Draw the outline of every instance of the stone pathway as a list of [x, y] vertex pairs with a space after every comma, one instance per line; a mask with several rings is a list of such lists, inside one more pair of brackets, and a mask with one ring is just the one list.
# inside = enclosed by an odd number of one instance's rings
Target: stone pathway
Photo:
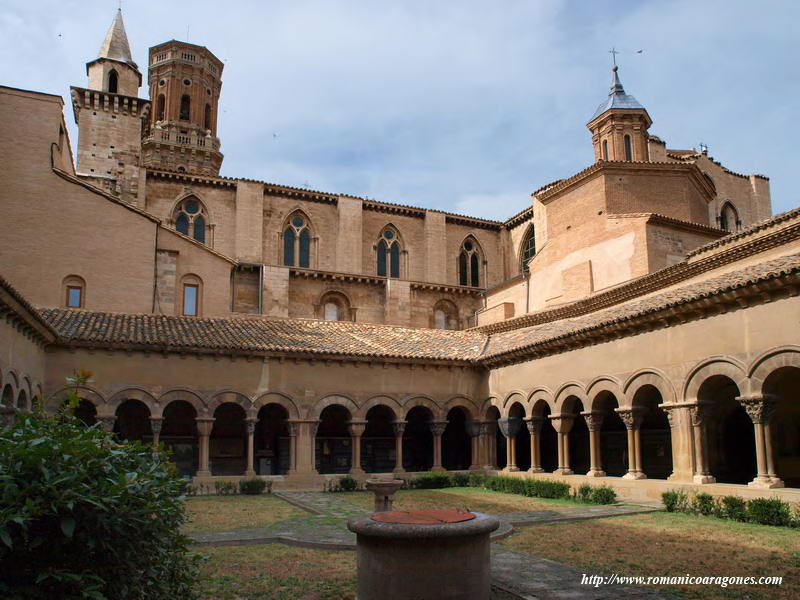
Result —
[[[275, 543], [335, 550], [355, 550], [357, 537], [345, 527], [349, 519], [366, 514], [370, 511], [350, 503], [337, 494], [317, 492], [277, 492], [276, 496], [306, 511], [308, 515], [273, 524], [266, 527], [190, 534], [198, 546], [245, 545]], [[579, 569], [530, 555], [496, 544], [492, 544], [492, 576], [497, 587], [524, 599], [591, 599], [596, 600], [625, 597], [655, 599], [663, 597], [648, 589], [615, 585], [595, 588], [581, 583], [583, 572]], [[495, 542], [511, 534], [514, 527], [643, 513], [657, 511], [655, 507], [631, 504], [614, 505], [581, 505], [550, 510], [530, 511], [497, 515], [501, 522], [500, 528], [491, 535]]]

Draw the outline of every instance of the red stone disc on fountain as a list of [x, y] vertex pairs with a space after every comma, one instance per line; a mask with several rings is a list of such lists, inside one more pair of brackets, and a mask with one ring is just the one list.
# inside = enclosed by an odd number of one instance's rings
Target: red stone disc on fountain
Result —
[[380, 522], [408, 524], [431, 524], [454, 523], [466, 521], [476, 518], [475, 514], [465, 511], [450, 509], [417, 509], [419, 510], [384, 512], [372, 515], [371, 519]]

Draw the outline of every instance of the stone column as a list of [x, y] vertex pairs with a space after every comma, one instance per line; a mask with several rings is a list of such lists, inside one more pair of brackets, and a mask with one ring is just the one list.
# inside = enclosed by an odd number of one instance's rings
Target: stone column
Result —
[[441, 472], [445, 470], [442, 465], [442, 436], [447, 425], [447, 421], [433, 421], [428, 424], [433, 435], [434, 462], [431, 471], [436, 472]]
[[679, 416], [678, 407], [662, 404], [658, 406], [666, 413], [670, 429], [671, 452], [672, 458], [673, 472], [669, 475], [668, 480], [670, 480], [674, 478], [679, 467], [679, 463], [677, 454], [680, 440], [676, 440], [675, 430], [680, 421]]
[[312, 421], [307, 423], [307, 430], [308, 436], [306, 440], [308, 444], [308, 452], [310, 460], [308, 467], [309, 472], [316, 473], [316, 437], [320, 421]]
[[395, 448], [396, 458], [395, 462], [394, 473], [398, 474], [406, 472], [403, 466], [403, 436], [407, 422], [405, 421], [400, 420], [392, 422], [395, 436]]
[[97, 416], [97, 420], [100, 425], [100, 429], [104, 431], [109, 433], [113, 432], [114, 427], [117, 417], [114, 415], [108, 415], [106, 416]]
[[480, 423], [480, 459], [483, 465], [483, 470], [491, 469], [490, 461], [489, 436], [490, 423], [485, 421]]
[[689, 412], [691, 421], [693, 437], [693, 448], [695, 460], [695, 473], [693, 477], [693, 482], [697, 484], [715, 483], [715, 478], [711, 476], [708, 468], [707, 457], [705, 422], [708, 417], [708, 409], [701, 404], [697, 404], [689, 407]]
[[528, 472], [533, 473], [540, 473], [544, 471], [541, 465], [541, 452], [540, 443], [541, 431], [544, 421], [543, 417], [534, 417], [529, 419], [525, 419], [526, 425], [530, 435], [530, 444], [531, 466]]
[[246, 419], [247, 441], [247, 466], [245, 472], [245, 477], [255, 477], [256, 474], [254, 468], [254, 436], [257, 419], [249, 418]]
[[557, 433], [558, 439], [558, 461], [559, 465], [554, 474], [565, 475], [569, 475], [574, 473], [570, 467], [569, 448], [569, 440], [568, 435], [573, 425], [574, 419], [574, 415], [562, 414], [550, 416], [551, 421]]
[[162, 428], [163, 422], [163, 418], [157, 417], [151, 417], [150, 420], [151, 425], [151, 429], [153, 434], [152, 444], [154, 449], [158, 446], [160, 438], [160, 433]]
[[595, 412], [590, 411], [581, 413], [584, 417], [589, 431], [590, 453], [590, 469], [587, 473], [587, 477], [603, 477], [607, 475], [602, 468], [602, 459], [600, 442], [601, 430], [604, 415], [600, 412]]
[[484, 468], [488, 470], [497, 470], [496, 449], [496, 440], [497, 422], [493, 420], [491, 421], [486, 421], [482, 423], [482, 430], [484, 434], [484, 455], [485, 463]]
[[297, 472], [297, 442], [300, 426], [298, 422], [291, 421], [287, 422], [290, 439], [289, 450], [290, 454], [289, 459], [289, 468], [287, 474], [292, 475]]
[[480, 450], [482, 425], [479, 421], [469, 420], [466, 424], [466, 431], [470, 439], [470, 462], [469, 471], [479, 471], [481, 468], [481, 455]]
[[642, 479], [647, 477], [641, 470], [640, 431], [641, 425], [644, 415], [644, 411], [637, 407], [630, 409], [615, 409], [625, 425], [627, 432], [628, 460], [628, 472], [622, 477], [626, 479]]
[[364, 472], [361, 466], [361, 438], [364, 432], [367, 421], [350, 421], [349, 426], [349, 431], [351, 436], [352, 450], [352, 454], [350, 474], [355, 475], [363, 475]]
[[199, 455], [198, 470], [196, 474], [197, 477], [210, 477], [211, 473], [209, 467], [209, 445], [210, 435], [213, 428], [214, 418], [205, 418], [197, 417], [196, 422], [198, 433], [198, 445]]
[[768, 425], [775, 406], [774, 400], [770, 396], [754, 395], [750, 396], [738, 397], [737, 399], [745, 409], [754, 426], [757, 464], [757, 477], [747, 485], [752, 487], [769, 489], [783, 487], [783, 483], [774, 472], [774, 468], [771, 443], [768, 439], [769, 431]]

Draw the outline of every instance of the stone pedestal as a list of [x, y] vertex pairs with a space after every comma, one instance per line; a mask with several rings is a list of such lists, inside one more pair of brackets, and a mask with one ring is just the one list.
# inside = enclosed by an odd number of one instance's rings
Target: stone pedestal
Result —
[[375, 496], [374, 502], [375, 512], [386, 512], [392, 510], [393, 498], [394, 494], [402, 487], [404, 481], [400, 479], [370, 479], [365, 482], [366, 489], [373, 492]]
[[[404, 600], [430, 598], [441, 600], [486, 600], [490, 593], [490, 533], [499, 527], [499, 520], [495, 517], [479, 513], [467, 513], [469, 520], [453, 522], [419, 519], [425, 522], [413, 522], [416, 510], [408, 513], [385, 513], [348, 521], [348, 529], [357, 534], [358, 600]], [[374, 520], [382, 517], [403, 519], [404, 514], [411, 517], [403, 522], [383, 522]], [[457, 511], [417, 511], [421, 513], [454, 513]]]

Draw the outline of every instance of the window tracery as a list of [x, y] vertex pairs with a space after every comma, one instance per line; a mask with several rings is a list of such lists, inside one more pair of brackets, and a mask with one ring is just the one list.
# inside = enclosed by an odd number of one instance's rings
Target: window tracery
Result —
[[469, 235], [462, 244], [458, 259], [458, 264], [459, 284], [465, 286], [480, 287], [482, 278], [481, 275], [481, 267], [483, 262], [480, 247], [476, 239]]
[[313, 238], [311, 232], [311, 227], [308, 217], [301, 212], [297, 211], [290, 216], [285, 223], [282, 236], [283, 242], [283, 265], [304, 268], [311, 268], [312, 246]]
[[207, 213], [204, 206], [200, 200], [194, 196], [188, 196], [179, 202], [173, 213], [173, 220], [177, 231], [192, 238], [201, 243], [206, 243], [207, 229], [209, 226]]

